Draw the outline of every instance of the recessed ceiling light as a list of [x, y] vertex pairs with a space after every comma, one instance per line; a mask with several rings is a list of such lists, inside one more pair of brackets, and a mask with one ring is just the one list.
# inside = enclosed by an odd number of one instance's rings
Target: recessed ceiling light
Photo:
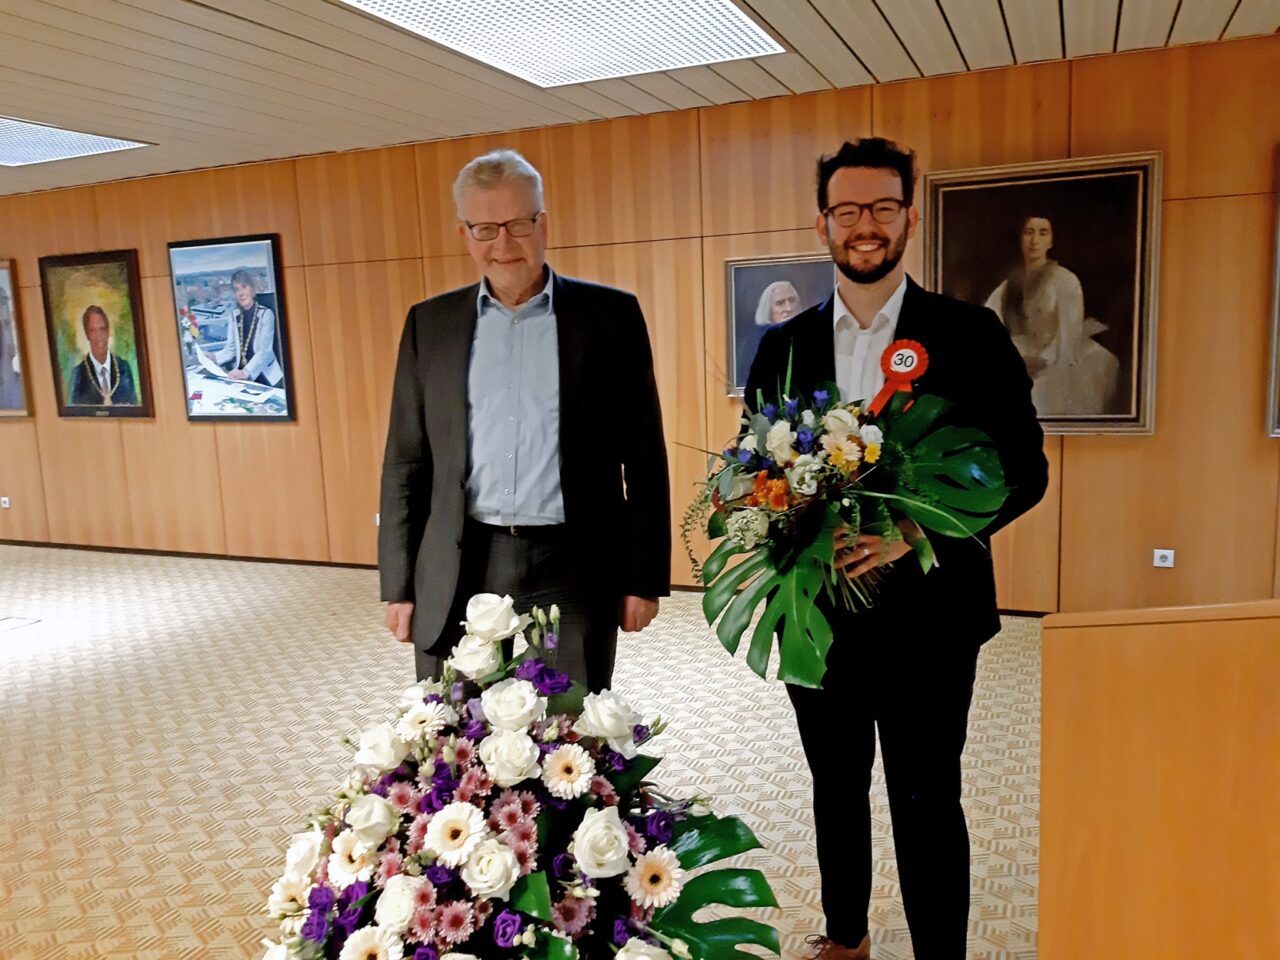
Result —
[[729, 0], [461, 0], [344, 0], [350, 5], [543, 88], [755, 57], [785, 52], [772, 38]]
[[0, 117], [0, 166], [21, 166], [141, 147], [151, 144], [104, 137], [7, 117]]

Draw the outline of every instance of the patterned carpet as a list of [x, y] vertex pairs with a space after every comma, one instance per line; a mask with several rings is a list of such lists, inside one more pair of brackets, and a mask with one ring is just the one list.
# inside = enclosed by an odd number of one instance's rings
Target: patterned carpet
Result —
[[[383, 635], [374, 573], [363, 570], [0, 546], [0, 691], [3, 769], [0, 883], [0, 956], [7, 958], [257, 958], [260, 938], [273, 932], [262, 908], [282, 862], [283, 843], [315, 801], [334, 786], [346, 753], [338, 739], [384, 714], [384, 707], [412, 677], [412, 652]], [[782, 929], [787, 960], [801, 954], [804, 935], [820, 928], [806, 771], [785, 693], [727, 657], [703, 623], [696, 595], [682, 594], [664, 603], [661, 617], [644, 634], [624, 638], [615, 688], [648, 715], [661, 713], [672, 725], [662, 741], [669, 755], [654, 778], [674, 791], [715, 793], [718, 812], [746, 816], [768, 848], [744, 859], [770, 874], [782, 908], [767, 919]], [[965, 766], [966, 798], [974, 844], [971, 958], [1033, 960], [1035, 953], [1039, 780], [1039, 631], [1035, 621], [1012, 619], [982, 654]], [[872, 797], [878, 861], [871, 929], [876, 960], [903, 960], [912, 956], [900, 901], [882, 777], [878, 763]]]

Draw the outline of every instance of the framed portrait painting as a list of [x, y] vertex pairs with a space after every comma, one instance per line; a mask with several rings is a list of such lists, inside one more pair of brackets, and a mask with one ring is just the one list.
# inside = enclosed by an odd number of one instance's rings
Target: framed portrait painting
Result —
[[1032, 398], [1047, 433], [1149, 433], [1153, 430], [1162, 158], [1157, 152], [1045, 162], [926, 174], [922, 180], [925, 203], [925, 278], [928, 288], [993, 310], [1009, 330], [1033, 380]]
[[286, 320], [279, 269], [279, 239], [274, 234], [170, 243], [169, 251], [175, 310], [183, 366], [188, 419], [195, 420], [289, 421], [294, 417], [286, 331]]
[[817, 253], [776, 257], [738, 258], [726, 261], [726, 286], [728, 362], [727, 395], [743, 397], [748, 373], [763, 334], [770, 326], [784, 322], [802, 311], [820, 303], [832, 294], [835, 285], [833, 264], [828, 253]]
[[39, 263], [51, 360], [60, 417], [149, 417], [153, 412], [136, 250], [122, 250], [74, 255], [41, 257]]
[[1267, 422], [1268, 435], [1272, 437], [1280, 437], [1280, 197], [1277, 197], [1274, 226], [1275, 232], [1275, 261], [1273, 271], [1271, 331], [1271, 351]]
[[13, 261], [0, 260], [0, 417], [21, 417], [30, 415], [29, 394], [21, 344], [21, 330], [19, 321], [18, 286], [16, 282]]

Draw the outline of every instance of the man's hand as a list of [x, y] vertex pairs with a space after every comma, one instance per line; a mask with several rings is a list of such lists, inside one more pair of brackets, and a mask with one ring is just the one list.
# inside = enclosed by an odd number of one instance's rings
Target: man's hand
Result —
[[911, 552], [912, 548], [904, 538], [897, 538], [887, 542], [885, 537], [861, 533], [851, 545], [848, 539], [851, 530], [845, 525], [836, 530], [835, 545], [836, 549], [835, 568], [843, 571], [846, 577], [852, 581], [878, 566], [890, 564]]
[[639, 632], [649, 625], [656, 616], [659, 609], [659, 603], [657, 599], [632, 596], [624, 596], [620, 604], [620, 627], [625, 632]]
[[243, 369], [237, 369], [229, 372], [227, 375], [230, 379], [237, 380], [247, 380], [247, 375]]
[[387, 604], [385, 624], [387, 628], [396, 639], [401, 642], [409, 642], [411, 638], [411, 628], [414, 604], [411, 600], [404, 602], [391, 602]]

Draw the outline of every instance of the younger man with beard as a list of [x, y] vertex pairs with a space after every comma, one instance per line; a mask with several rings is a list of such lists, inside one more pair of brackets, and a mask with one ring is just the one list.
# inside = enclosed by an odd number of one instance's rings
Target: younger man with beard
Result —
[[999, 319], [989, 310], [925, 291], [905, 275], [901, 257], [920, 220], [914, 204], [915, 152], [878, 137], [848, 143], [818, 163], [816, 228], [838, 269], [836, 291], [827, 301], [766, 332], [749, 373], [745, 399], [750, 406], [776, 400], [790, 364], [793, 397], [835, 381], [843, 400], [871, 401], [884, 384], [881, 355], [895, 340], [916, 340], [928, 354], [927, 371], [915, 382], [915, 392], [938, 395], [952, 401], [951, 422], [981, 429], [997, 446], [1011, 495], [996, 520], [977, 538], [932, 537], [939, 565], [926, 576], [909, 553], [919, 530], [908, 520], [900, 521], [901, 538], [886, 539], [865, 534], [839, 543], [837, 566], [852, 580], [880, 567], [874, 607], [856, 613], [823, 604], [835, 634], [822, 690], [788, 686], [814, 785], [813, 804], [827, 934], [810, 938], [815, 960], [865, 960], [871, 956], [868, 916], [872, 874], [869, 790], [878, 728], [904, 905], [917, 960], [960, 960], [965, 956], [970, 889], [968, 832], [961, 804], [961, 762], [979, 647], [999, 630], [989, 536], [1038, 502], [1047, 486], [1047, 466], [1026, 368]]

